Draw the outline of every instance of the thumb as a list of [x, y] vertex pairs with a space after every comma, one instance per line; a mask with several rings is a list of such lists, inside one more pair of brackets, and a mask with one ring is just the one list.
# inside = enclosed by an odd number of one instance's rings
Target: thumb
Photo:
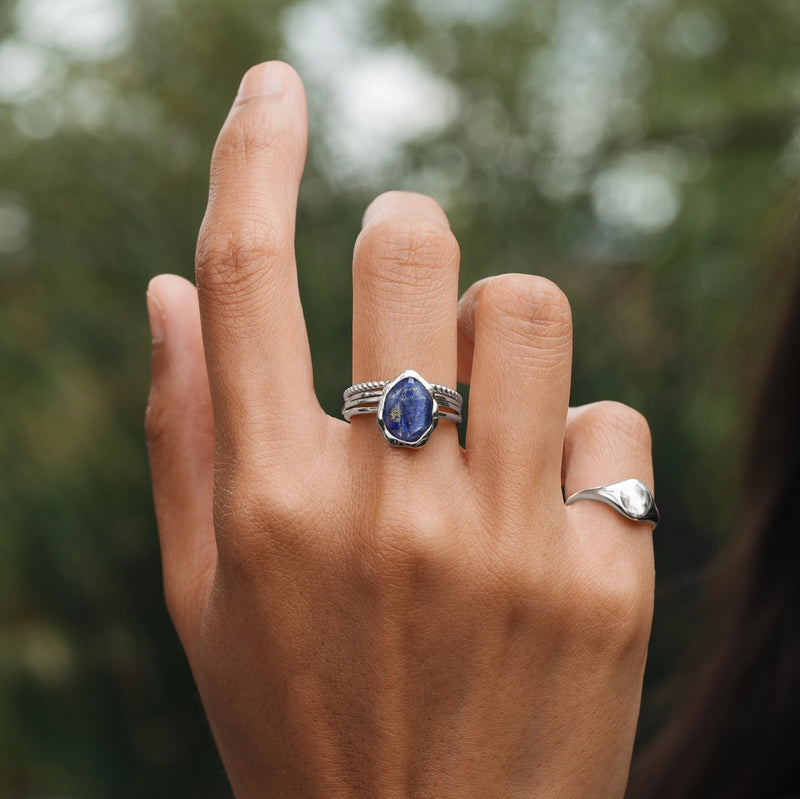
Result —
[[216, 548], [213, 520], [214, 429], [208, 380], [203, 350], [197, 291], [189, 281], [174, 275], [160, 275], [151, 281], [146, 295], [153, 343], [151, 385], [146, 415], [146, 431], [163, 566], [163, 575], [167, 606], [187, 654], [190, 658], [216, 564]]

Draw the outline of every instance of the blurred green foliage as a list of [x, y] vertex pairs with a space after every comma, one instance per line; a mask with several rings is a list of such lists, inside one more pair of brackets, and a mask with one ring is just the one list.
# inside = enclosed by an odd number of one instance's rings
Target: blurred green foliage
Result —
[[332, 414], [349, 379], [349, 263], [363, 208], [377, 192], [398, 187], [429, 192], [444, 204], [463, 249], [462, 285], [502, 271], [540, 272], [558, 282], [572, 300], [575, 323], [574, 404], [613, 397], [643, 410], [652, 424], [662, 522], [656, 540], [660, 592], [641, 727], [645, 736], [657, 721], [656, 686], [677, 666], [700, 627], [695, 605], [700, 567], [736, 529], [739, 463], [749, 396], [789, 279], [778, 263], [799, 163], [800, 7], [790, 0], [754, 4], [743, 0], [468, 0], [306, 0], [300, 3], [259, 0], [0, 0], [0, 794], [4, 797], [215, 797], [229, 794], [188, 668], [164, 610], [142, 424], [149, 375], [144, 292], [149, 276], [166, 270], [191, 276], [194, 239], [203, 214], [210, 149], [242, 73], [254, 62], [277, 57], [294, 62], [307, 84], [313, 133], [299, 211], [297, 251], [319, 396]]

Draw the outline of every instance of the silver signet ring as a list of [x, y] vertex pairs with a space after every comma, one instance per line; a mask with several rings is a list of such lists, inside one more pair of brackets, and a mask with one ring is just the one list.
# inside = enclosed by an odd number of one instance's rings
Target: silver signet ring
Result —
[[655, 527], [659, 523], [660, 517], [653, 495], [644, 483], [637, 479], [629, 479], [579, 491], [567, 498], [565, 504], [570, 505], [576, 502], [587, 500], [602, 502], [615, 510], [622, 515], [631, 520], [651, 523]]

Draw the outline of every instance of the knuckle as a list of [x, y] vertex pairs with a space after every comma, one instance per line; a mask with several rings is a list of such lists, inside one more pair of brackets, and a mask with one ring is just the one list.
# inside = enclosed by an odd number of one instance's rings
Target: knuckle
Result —
[[234, 534], [238, 541], [257, 540], [267, 534], [271, 535], [299, 529], [304, 518], [307, 506], [304, 499], [283, 482], [264, 486], [264, 477], [241, 472], [233, 479], [227, 479], [224, 484], [217, 483], [215, 501], [217, 511], [224, 528]]
[[239, 222], [234, 226], [222, 230], [205, 225], [198, 240], [196, 255], [196, 275], [198, 287], [201, 291], [211, 290], [233, 298], [248, 294], [268, 276], [274, 277], [275, 270], [269, 268], [274, 263], [293, 258], [291, 247], [286, 244], [286, 240], [275, 227]]
[[145, 413], [145, 435], [148, 448], [158, 444], [162, 439], [168, 426], [164, 405], [159, 396], [155, 391], [151, 390], [148, 400]]
[[425, 513], [415, 513], [412, 517], [395, 514], [386, 518], [392, 519], [379, 525], [377, 531], [373, 533], [370, 547], [371, 555], [367, 564], [379, 580], [390, 585], [421, 585], [427, 581], [435, 581], [436, 576], [453, 563], [453, 542], [447, 531], [453, 528], [451, 522], [440, 513], [433, 511]]
[[285, 135], [282, 124], [284, 118], [279, 114], [269, 113], [271, 107], [267, 104], [259, 102], [251, 102], [238, 107], [223, 127], [214, 146], [211, 169], [211, 181], [213, 186], [230, 168], [234, 170], [245, 168], [255, 160], [265, 157], [279, 156]]
[[236, 466], [217, 478], [214, 496], [215, 518], [219, 535], [220, 556], [227, 564], [236, 564], [243, 573], [258, 572], [266, 561], [284, 562], [294, 560], [307, 562], [317, 556], [317, 550], [326, 546], [326, 537], [318, 534], [326, 525], [322, 510], [324, 503], [317, 502], [300, 480], [296, 480], [284, 469], [281, 474], [255, 466]]
[[553, 335], [560, 335], [566, 330], [571, 331], [571, 311], [568, 299], [557, 285], [544, 278], [532, 275], [520, 274], [509, 274], [496, 277], [486, 282], [479, 307], [484, 307], [488, 313], [510, 324], [534, 325], [541, 328], [542, 332], [552, 331]]
[[251, 478], [250, 471], [240, 465], [233, 468], [225, 470], [224, 476], [218, 473], [214, 489], [214, 508], [215, 520], [223, 538], [229, 540], [244, 541], [256, 538], [265, 530], [265, 513], [267, 509], [260, 482]]
[[186, 613], [185, 609], [186, 603], [186, 587], [174, 579], [168, 579], [165, 574], [163, 581], [164, 598], [168, 614], [174, 625], [179, 630], [183, 624]]
[[319, 513], [313, 498], [294, 481], [281, 480], [270, 486], [269, 500], [262, 505], [263, 522], [274, 542], [303, 540], [315, 532], [320, 525], [316, 524]]
[[650, 428], [646, 419], [641, 413], [626, 405], [615, 401], [604, 401], [596, 403], [587, 409], [580, 417], [582, 425], [586, 425], [587, 431], [593, 435], [608, 435], [617, 440], [621, 439], [650, 449], [652, 440]]
[[188, 408], [171, 401], [169, 390], [162, 386], [160, 389], [155, 387], [150, 389], [144, 416], [144, 428], [146, 445], [151, 449], [158, 447], [169, 456], [176, 455], [165, 441], [177, 428], [186, 426], [187, 422], [195, 427], [202, 421], [200, 408], [193, 406]]
[[170, 431], [189, 430], [194, 434], [206, 434], [211, 424], [212, 411], [210, 397], [207, 393], [191, 397], [179, 397], [177, 402], [168, 401], [169, 391], [164, 392], [153, 389], [150, 393], [145, 413], [145, 435], [148, 446], [158, 445]]
[[500, 327], [506, 335], [523, 343], [530, 342], [540, 347], [542, 340], [548, 340], [550, 348], [571, 347], [572, 322], [569, 302], [561, 290], [549, 280], [536, 276], [520, 274], [500, 275], [488, 281], [482, 291], [477, 310], [479, 318], [477, 324], [486, 323]]
[[570, 625], [599, 648], [618, 650], [626, 650], [641, 643], [648, 636], [652, 617], [652, 589], [640, 577], [636, 570], [631, 568], [602, 569], [591, 574], [583, 573], [569, 594], [571, 601], [567, 603], [567, 612]]
[[459, 247], [454, 235], [447, 226], [428, 217], [419, 216], [377, 220], [365, 227], [359, 235], [355, 248], [355, 258], [360, 268], [378, 277], [389, 272], [393, 281], [406, 279], [416, 281], [427, 273], [456, 269], [459, 258]]

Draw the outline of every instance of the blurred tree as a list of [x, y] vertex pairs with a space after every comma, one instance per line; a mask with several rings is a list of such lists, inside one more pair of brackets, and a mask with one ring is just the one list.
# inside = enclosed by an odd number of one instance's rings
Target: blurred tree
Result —
[[[683, 613], [694, 594], [697, 570], [736, 527], [737, 466], [748, 385], [781, 298], [779, 270], [765, 267], [783, 230], [784, 205], [800, 168], [796, 45], [800, 24], [798, 5], [778, 0], [756, 5], [740, 0], [539, 0], [413, 0], [259, 0], [0, 0], [0, 795], [11, 797], [212, 797], [229, 795], [190, 675], [164, 610], [141, 423], [147, 387], [148, 347], [143, 295], [148, 277], [163, 270], [191, 275], [194, 240], [204, 208], [210, 150], [243, 71], [255, 62], [280, 56], [295, 64], [309, 88], [312, 139], [298, 222], [298, 263], [321, 401], [334, 414], [349, 376], [349, 262], [363, 207], [378, 191], [399, 187], [429, 192], [444, 204], [463, 248], [463, 287], [483, 275], [508, 271], [537, 272], [558, 281], [572, 301], [575, 320], [574, 403], [614, 397], [642, 409], [653, 425], [662, 523], [656, 541], [661, 581], [648, 681], [657, 683], [674, 665], [700, 627]], [[645, 702], [644, 730], [659, 717]]]

